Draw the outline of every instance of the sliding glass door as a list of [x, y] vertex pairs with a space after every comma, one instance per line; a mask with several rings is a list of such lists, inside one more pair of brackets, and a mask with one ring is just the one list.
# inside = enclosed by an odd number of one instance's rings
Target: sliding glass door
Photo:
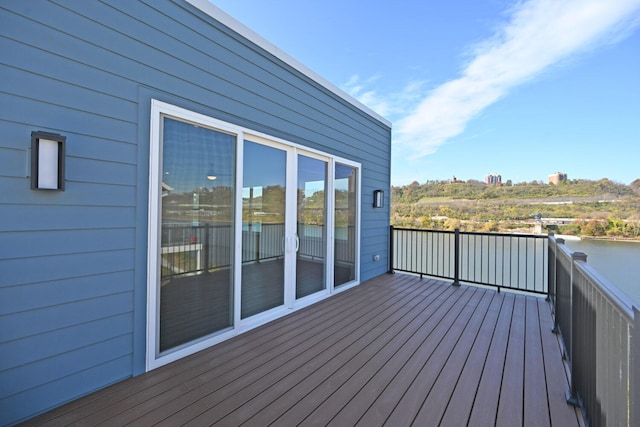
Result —
[[330, 295], [333, 291], [358, 282], [359, 165], [354, 163], [261, 134], [154, 100], [152, 104], [150, 163], [148, 258], [147, 367], [151, 369], [179, 358]]
[[334, 286], [337, 287], [356, 280], [357, 270], [357, 258], [358, 240], [357, 236], [358, 212], [357, 208], [358, 194], [358, 179], [356, 167], [344, 164], [336, 163], [335, 168], [335, 178], [334, 195], [335, 205], [334, 220], [335, 224], [334, 231]]
[[298, 155], [297, 160], [297, 222], [296, 227], [297, 235], [296, 270], [296, 299], [327, 289], [326, 273], [327, 233], [326, 221], [327, 217], [327, 161], [303, 155]]
[[284, 305], [285, 267], [286, 183], [286, 166], [287, 152], [281, 149], [244, 140], [242, 212], [242, 264], [241, 287], [241, 318], [246, 318], [276, 307]]
[[233, 288], [232, 266], [233, 248], [232, 229], [234, 214], [235, 136], [165, 117], [163, 123], [160, 254], [159, 307], [159, 352], [165, 351], [225, 329], [232, 326]]

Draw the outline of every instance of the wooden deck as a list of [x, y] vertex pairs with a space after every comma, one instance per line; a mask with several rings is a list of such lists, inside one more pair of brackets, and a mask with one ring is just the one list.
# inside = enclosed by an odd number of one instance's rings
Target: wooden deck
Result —
[[210, 425], [287, 426], [300, 425], [371, 426], [382, 425], [457, 426], [582, 425], [578, 411], [564, 402], [568, 384], [557, 337], [551, 332], [552, 320], [549, 307], [544, 299], [466, 286], [455, 287], [444, 282], [397, 274], [383, 276], [201, 352], [148, 373], [122, 382], [80, 399], [29, 421], [27, 425]]

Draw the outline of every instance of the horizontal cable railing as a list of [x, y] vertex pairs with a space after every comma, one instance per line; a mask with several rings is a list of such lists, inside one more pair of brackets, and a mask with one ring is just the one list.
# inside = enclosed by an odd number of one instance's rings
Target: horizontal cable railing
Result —
[[395, 270], [453, 280], [456, 283], [463, 282], [544, 294], [548, 293], [548, 263], [547, 236], [514, 234], [489, 233], [411, 229], [391, 227], [391, 270]]
[[587, 264], [587, 256], [583, 253], [569, 251], [562, 239], [549, 236], [549, 257], [555, 264], [554, 275], [550, 275], [550, 295], [554, 311], [555, 331], [561, 334], [565, 347], [565, 354], [571, 366], [571, 385], [566, 397], [570, 403], [581, 406], [590, 426], [640, 426], [638, 414], [640, 399], [638, 395], [640, 384], [640, 340], [633, 331], [640, 331], [640, 316], [632, 301]]

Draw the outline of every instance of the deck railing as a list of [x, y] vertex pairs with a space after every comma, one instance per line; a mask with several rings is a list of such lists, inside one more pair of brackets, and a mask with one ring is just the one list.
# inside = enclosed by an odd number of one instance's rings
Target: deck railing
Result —
[[463, 282], [497, 287], [543, 294], [548, 293], [548, 255], [546, 235], [534, 235], [451, 231], [396, 228], [391, 226], [391, 270], [431, 276], [452, 280], [456, 283]]
[[547, 295], [554, 314], [554, 331], [560, 334], [565, 345], [564, 354], [570, 368], [570, 387], [567, 393], [567, 402], [581, 406], [588, 426], [640, 426], [640, 312], [633, 302], [587, 264], [585, 254], [568, 250], [562, 239], [550, 236], [450, 231], [420, 230], [391, 227], [390, 271], [400, 271], [452, 280], [454, 285], [464, 282]]
[[569, 402], [581, 406], [591, 426], [640, 426], [640, 419], [637, 412], [640, 408], [640, 340], [634, 333], [640, 331], [640, 314], [630, 299], [587, 264], [587, 256], [580, 252], [571, 252], [564, 244], [562, 239], [549, 236], [549, 258], [554, 261], [555, 268], [550, 277], [550, 298], [554, 310], [555, 330], [562, 335], [565, 346], [565, 354], [571, 368], [571, 386], [567, 396]]

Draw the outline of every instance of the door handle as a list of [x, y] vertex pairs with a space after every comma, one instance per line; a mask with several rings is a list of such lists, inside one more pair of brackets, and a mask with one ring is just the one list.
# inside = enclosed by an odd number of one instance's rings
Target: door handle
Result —
[[295, 248], [295, 252], [298, 252], [300, 245], [300, 240], [297, 234], [295, 236], [295, 241], [296, 243]]

